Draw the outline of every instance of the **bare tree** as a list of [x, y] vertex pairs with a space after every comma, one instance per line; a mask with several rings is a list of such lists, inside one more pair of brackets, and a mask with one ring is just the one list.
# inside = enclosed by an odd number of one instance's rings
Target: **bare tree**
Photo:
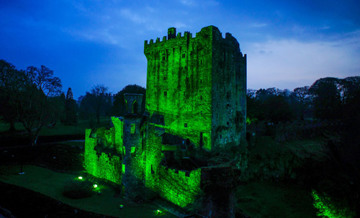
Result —
[[95, 113], [98, 125], [100, 122], [100, 117], [101, 113], [104, 109], [104, 108], [107, 103], [108, 97], [109, 97], [109, 93], [107, 93], [108, 88], [103, 85], [97, 85], [92, 88], [91, 93], [94, 99], [93, 106], [95, 110]]
[[25, 71], [26, 81], [17, 100], [17, 112], [19, 117], [19, 121], [21, 122], [28, 133], [31, 140], [31, 144], [33, 145], [37, 144], [38, 135], [43, 126], [56, 121], [59, 110], [57, 104], [57, 100], [56, 96], [61, 93], [61, 80], [57, 77], [53, 77], [53, 71], [44, 66], [38, 68], [31, 66]]

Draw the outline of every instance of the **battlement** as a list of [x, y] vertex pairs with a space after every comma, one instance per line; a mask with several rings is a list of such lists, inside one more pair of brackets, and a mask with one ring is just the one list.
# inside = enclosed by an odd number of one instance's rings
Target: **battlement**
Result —
[[185, 31], [183, 37], [181, 32], [177, 33], [177, 36], [176, 33], [176, 29], [172, 27], [173, 28], [169, 28], [169, 32], [171, 29], [175, 29], [175, 31], [168, 34], [168, 36], [163, 36], [161, 41], [159, 37], [157, 37], [154, 43], [154, 39], [150, 39], [150, 41], [146, 40], [145, 39], [144, 45], [146, 46], [154, 44], [166, 42], [173, 39], [186, 39], [193, 38], [191, 33], [187, 31]]
[[180, 178], [178, 179], [192, 180], [197, 178], [201, 172], [201, 168], [198, 168], [190, 171], [180, 170], [172, 168], [171, 168], [164, 166], [159, 166], [162, 167], [168, 175], [170, 175]]
[[210, 25], [211, 26], [204, 27], [198, 32], [195, 34], [195, 38], [189, 31], [185, 31], [183, 36], [181, 32], [177, 33], [176, 32], [176, 28], [171, 26], [168, 30], [168, 34], [167, 36], [163, 36], [162, 39], [158, 37], [154, 40], [155, 39], [145, 40], [144, 43], [144, 47], [145, 51], [148, 47], [157, 46], [161, 46], [167, 42], [172, 40], [175, 39], [179, 41], [185, 40], [184, 41], [193, 39], [198, 38], [206, 38], [210, 36], [210, 35], [213, 36], [213, 40], [216, 40], [225, 42], [225, 44], [233, 45], [235, 47], [239, 47], [239, 44], [235, 37], [233, 37], [231, 33], [225, 33], [225, 38], [220, 31], [217, 27]]

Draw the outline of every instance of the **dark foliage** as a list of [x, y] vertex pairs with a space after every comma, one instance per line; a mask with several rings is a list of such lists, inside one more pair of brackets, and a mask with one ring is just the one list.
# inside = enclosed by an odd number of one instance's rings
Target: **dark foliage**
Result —
[[70, 181], [66, 184], [62, 193], [64, 196], [73, 199], [78, 199], [90, 197], [94, 194], [93, 187], [93, 183], [89, 182], [91, 181], [84, 180], [86, 181], [80, 180], [74, 180]]
[[12, 130], [15, 121], [21, 122], [27, 132], [31, 142], [33, 145], [37, 143], [37, 139], [40, 131], [44, 126], [55, 123], [58, 119], [61, 109], [59, 98], [62, 86], [60, 78], [53, 76], [54, 72], [45, 66], [38, 68], [31, 66], [26, 69], [26, 71], [16, 70], [14, 66], [2, 60], [0, 62], [0, 87], [2, 91], [1, 93], [0, 100], [2, 101], [1, 114], [5, 121], [9, 122]]
[[64, 112], [64, 116], [62, 122], [67, 125], [75, 125], [77, 122], [78, 121], [77, 116], [78, 107], [76, 102], [73, 98], [73, 94], [71, 88], [69, 88], [67, 92], [66, 98], [64, 99], [65, 105]]
[[80, 104], [79, 113], [80, 119], [89, 119], [91, 120], [96, 119], [96, 120], [99, 125], [100, 121], [100, 116], [110, 116], [111, 114], [112, 101], [112, 97], [111, 93], [107, 92], [108, 88], [102, 85], [97, 85], [89, 92], [87, 92], [85, 96], [80, 97]]
[[247, 115], [250, 120], [254, 120], [265, 121], [275, 123], [291, 121], [294, 117], [294, 113], [291, 109], [290, 100], [288, 96], [286, 91], [283, 92], [274, 88], [265, 90], [261, 89], [253, 93], [247, 95]]

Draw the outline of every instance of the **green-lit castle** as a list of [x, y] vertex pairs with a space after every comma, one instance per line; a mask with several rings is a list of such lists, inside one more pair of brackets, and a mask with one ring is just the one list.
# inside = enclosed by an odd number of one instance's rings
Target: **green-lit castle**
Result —
[[[184, 207], [194, 202], [207, 180], [211, 180], [212, 169], [224, 167], [236, 167], [219, 162], [210, 162], [223, 152], [228, 152], [230, 147], [239, 147], [244, 140], [246, 129], [246, 56], [241, 53], [238, 42], [230, 33], [226, 33], [224, 39], [218, 28], [214, 26], [203, 27], [194, 38], [191, 33], [185, 32], [184, 37], [180, 33], [176, 34], [176, 28], [169, 28], [167, 38], [145, 41], [144, 50], [147, 60], [147, 77], [145, 111], [141, 110], [143, 96], [139, 94], [125, 94], [125, 101], [127, 113], [124, 117], [112, 117], [113, 128], [109, 129], [86, 130], [85, 167], [90, 174], [119, 184], [123, 184], [126, 190], [130, 190], [140, 184], [158, 193], [164, 198], [179, 206]], [[245, 167], [245, 157], [239, 157], [241, 167]]]

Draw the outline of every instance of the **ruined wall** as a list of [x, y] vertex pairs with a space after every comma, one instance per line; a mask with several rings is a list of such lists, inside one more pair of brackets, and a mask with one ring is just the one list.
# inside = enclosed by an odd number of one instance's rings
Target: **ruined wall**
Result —
[[158, 173], [161, 160], [164, 158], [164, 154], [162, 153], [161, 138], [158, 133], [157, 129], [159, 128], [153, 125], [149, 124], [147, 126], [146, 135], [145, 154], [146, 162], [144, 170], [145, 174], [145, 186], [152, 189], [152, 190], [156, 190], [159, 178], [158, 177]]
[[105, 153], [103, 152], [99, 153], [94, 149], [98, 144], [98, 139], [90, 137], [91, 129], [86, 129], [85, 136], [85, 144], [84, 163], [84, 167], [88, 173], [96, 177], [108, 180], [121, 185], [122, 167], [122, 162], [121, 158], [117, 155], [113, 155], [109, 153]]
[[174, 169], [168, 169], [160, 163], [164, 157], [162, 150], [161, 138], [162, 128], [156, 126], [156, 125], [148, 124], [147, 141], [145, 149], [146, 160], [145, 171], [145, 186], [159, 193], [162, 197], [179, 206], [184, 207], [194, 202], [197, 196], [200, 192], [201, 172], [201, 168], [189, 172], [181, 171], [177, 171]]
[[194, 202], [197, 198], [200, 193], [201, 172], [201, 168], [188, 172], [182, 171], [178, 171], [174, 169], [167, 169], [163, 166], [160, 166], [158, 170], [159, 180], [157, 185], [157, 189], [160, 195], [164, 198], [177, 205], [181, 207], [185, 207]]
[[123, 144], [124, 136], [123, 132], [124, 128], [124, 123], [123, 118], [119, 117], [111, 117], [111, 120], [114, 126], [114, 137], [114, 145], [116, 150], [118, 154], [123, 155], [125, 154], [124, 143]]

